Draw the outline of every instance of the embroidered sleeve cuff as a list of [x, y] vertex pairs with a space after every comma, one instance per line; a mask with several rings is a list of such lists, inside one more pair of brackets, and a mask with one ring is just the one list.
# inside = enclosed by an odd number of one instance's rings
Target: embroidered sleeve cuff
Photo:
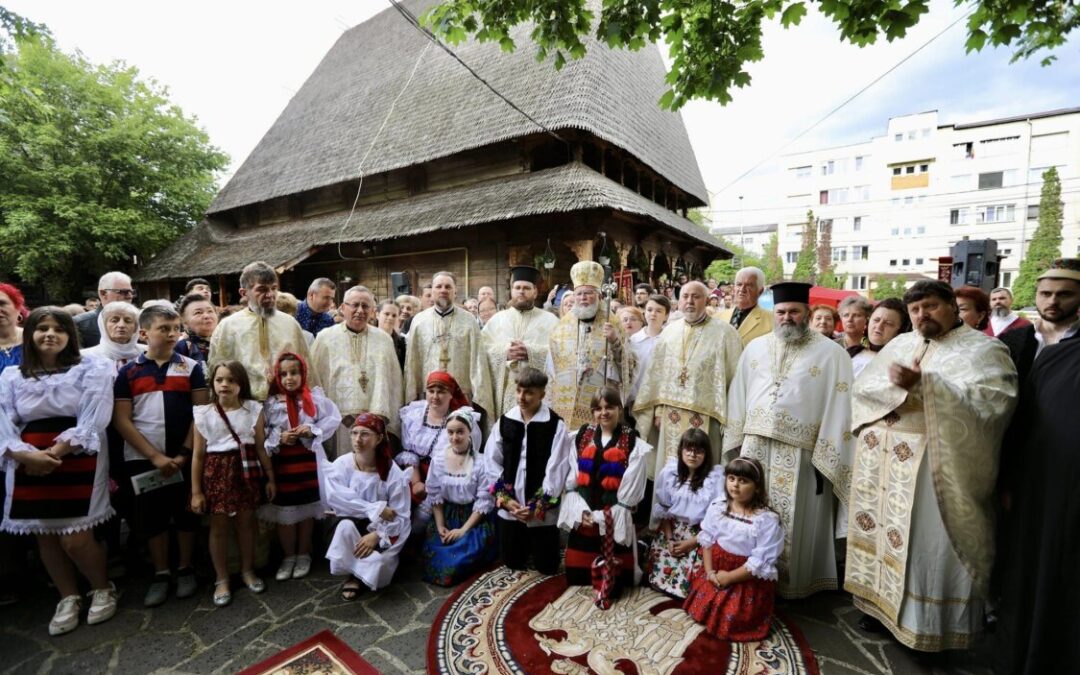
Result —
[[708, 548], [712, 546], [715, 542], [715, 540], [711, 534], [706, 531], [707, 530], [702, 529], [697, 536], [697, 540], [700, 547], [704, 548]]
[[395, 462], [401, 467], [411, 467], [417, 465], [419, 462], [419, 457], [416, 453], [407, 450], [403, 450], [394, 457]]
[[88, 454], [93, 454], [97, 453], [100, 447], [100, 443], [98, 431], [94, 429], [87, 429], [76, 427], [64, 431], [56, 437], [55, 443], [66, 442], [72, 446], [82, 447], [82, 451]]
[[265, 438], [264, 443], [265, 450], [269, 454], [275, 454], [278, 450], [280, 445], [281, 431], [278, 427], [271, 427]]
[[563, 497], [559, 512], [558, 523], [559, 528], [569, 531], [575, 529], [581, 525], [582, 517], [584, 513], [591, 513], [591, 510], [583, 498], [576, 492], [566, 492]]
[[[749, 572], [755, 577], [765, 580], [774, 581], [778, 579], [776, 564], [770, 564], [756, 557], [751, 556], [744, 565]], [[701, 541], [701, 535], [699, 535], [699, 544]]]

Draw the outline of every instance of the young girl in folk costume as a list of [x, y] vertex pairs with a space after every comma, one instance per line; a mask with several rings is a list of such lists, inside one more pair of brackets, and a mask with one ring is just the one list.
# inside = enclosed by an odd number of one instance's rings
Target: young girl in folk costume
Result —
[[211, 404], [194, 407], [194, 436], [191, 507], [194, 513], [210, 513], [210, 551], [216, 577], [213, 601], [216, 606], [226, 606], [232, 601], [227, 566], [227, 541], [230, 517], [235, 517], [243, 582], [254, 593], [265, 592], [265, 584], [253, 571], [256, 527], [255, 511], [263, 501], [263, 477], [267, 480], [265, 490], [267, 500], [274, 501], [276, 489], [273, 467], [264, 448], [264, 422], [261, 404], [252, 397], [250, 381], [244, 367], [238, 361], [227, 361], [213, 365], [208, 374]]
[[[332, 464], [321, 466], [320, 477], [325, 505], [335, 514], [332, 539], [327, 550], [331, 575], [349, 575], [342, 587], [341, 594], [343, 600], [350, 601], [358, 597], [362, 584], [373, 590], [383, 587], [391, 581], [410, 530], [410, 495], [407, 474], [392, 461], [383, 418], [369, 413], [361, 413], [356, 417], [351, 432], [352, 452], [341, 455]], [[326, 463], [325, 453], [319, 450], [320, 462]]]
[[108, 451], [102, 445], [103, 431], [110, 420], [113, 401], [112, 384], [117, 370], [111, 361], [80, 357], [77, 331], [71, 316], [56, 306], [32, 310], [23, 329], [22, 362], [5, 369], [0, 377], [0, 455], [6, 467], [4, 518], [0, 530], [10, 534], [35, 534], [42, 561], [62, 598], [48, 627], [51, 636], [66, 633], [77, 628], [82, 601], [75, 574], [75, 566], [86, 576], [91, 586], [88, 624], [102, 623], [116, 614], [117, 592], [107, 578], [105, 550], [94, 538], [93, 528], [113, 516], [108, 493]]
[[317, 453], [326, 439], [333, 437], [342, 419], [337, 406], [325, 396], [320, 388], [309, 389], [307, 364], [296, 353], [284, 352], [276, 359], [269, 397], [263, 407], [266, 452], [270, 457], [276, 479], [277, 494], [273, 500], [259, 509], [259, 518], [276, 524], [284, 558], [276, 574], [277, 581], [304, 577], [310, 572], [312, 536], [314, 520], [323, 518], [325, 507], [320, 496]]
[[656, 478], [652, 512], [652, 525], [658, 530], [650, 548], [648, 582], [654, 589], [683, 599], [688, 595], [692, 575], [701, 565], [701, 555], [698, 540], [701, 522], [711, 501], [724, 490], [724, 468], [712, 466], [709, 436], [699, 429], [688, 429], [680, 439], [678, 457], [670, 459]]
[[484, 462], [477, 458], [472, 433], [479, 423], [479, 415], [463, 408], [449, 414], [446, 427], [449, 443], [442, 451], [437, 451], [432, 461], [427, 483], [427, 498], [433, 512], [433, 522], [429, 524], [422, 553], [425, 581], [444, 586], [457, 584], [494, 559], [497, 554], [493, 519], [494, 498], [484, 479], [485, 471]]
[[[409, 478], [411, 497], [413, 505], [412, 524], [413, 533], [422, 536], [431, 517], [430, 505], [426, 499], [427, 491], [426, 482], [431, 460], [436, 451], [447, 446], [446, 426], [449, 414], [460, 409], [470, 410], [469, 401], [454, 378], [447, 371], [433, 371], [427, 376], [425, 400], [415, 401], [400, 409], [402, 450], [394, 457], [394, 461], [405, 471]], [[474, 447], [480, 447], [481, 431], [474, 425], [471, 435]]]
[[595, 424], [582, 426], [575, 437], [570, 459], [571, 465], [559, 517], [559, 527], [569, 531], [565, 560], [567, 580], [569, 585], [590, 585], [592, 581], [592, 564], [602, 554], [603, 532], [607, 533], [608, 521], [613, 525], [614, 553], [618, 565], [615, 597], [618, 587], [636, 585], [640, 579], [636, 550], [636, 536], [632, 512], [643, 497], [646, 483], [645, 462], [652, 450], [651, 446], [640, 439], [632, 428], [622, 424], [623, 405], [617, 388], [604, 387], [590, 401]]
[[773, 612], [777, 575], [776, 562], [784, 547], [784, 533], [778, 514], [770, 508], [760, 463], [753, 458], [738, 457], [728, 463], [725, 470], [725, 492], [710, 503], [698, 535], [704, 564], [693, 573], [689, 593], [683, 606], [686, 612], [718, 638], [739, 642], [762, 640], [768, 634]]

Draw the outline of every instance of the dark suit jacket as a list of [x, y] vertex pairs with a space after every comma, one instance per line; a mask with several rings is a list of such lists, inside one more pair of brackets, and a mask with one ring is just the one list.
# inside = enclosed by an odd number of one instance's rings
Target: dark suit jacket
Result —
[[101, 310], [100, 306], [98, 309], [90, 312], [85, 312], [74, 317], [74, 321], [78, 330], [80, 338], [80, 348], [86, 348], [93, 347], [98, 345], [100, 341], [100, 334], [98, 324], [98, 318]]

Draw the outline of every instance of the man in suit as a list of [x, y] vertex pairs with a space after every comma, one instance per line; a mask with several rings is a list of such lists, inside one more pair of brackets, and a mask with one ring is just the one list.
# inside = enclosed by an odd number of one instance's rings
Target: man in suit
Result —
[[1010, 290], [1004, 287], [994, 288], [990, 295], [991, 315], [984, 332], [993, 337], [1000, 337], [1007, 332], [1031, 326], [1031, 322], [1012, 312], [1013, 296]]
[[744, 348], [755, 338], [770, 334], [773, 329], [773, 320], [772, 313], [758, 306], [758, 299], [765, 287], [765, 274], [757, 267], [746, 267], [739, 270], [736, 275], [734, 287], [734, 307], [721, 312], [720, 319], [728, 322], [737, 329]]
[[1000, 338], [1010, 350], [1022, 385], [1035, 360], [1046, 347], [1076, 336], [1080, 327], [1078, 316], [1080, 309], [1080, 259], [1060, 259], [1054, 261], [1049, 269], [1038, 277], [1036, 292], [1036, 308], [1040, 319], [1035, 324], [1002, 333]]

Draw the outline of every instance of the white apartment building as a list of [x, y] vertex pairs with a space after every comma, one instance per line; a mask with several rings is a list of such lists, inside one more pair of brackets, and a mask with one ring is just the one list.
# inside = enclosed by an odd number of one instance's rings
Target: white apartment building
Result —
[[[776, 223], [786, 273], [792, 273], [800, 248], [807, 210], [812, 209], [819, 222], [832, 221], [832, 259], [838, 273], [848, 276], [844, 287], [869, 293], [876, 277], [937, 278], [937, 258], [949, 255], [950, 246], [963, 239], [996, 239], [1001, 256], [1001, 284], [1011, 286], [1037, 223], [1043, 171], [1055, 165], [1061, 178], [1064, 215], [1062, 255], [1080, 256], [1080, 107], [1008, 118], [939, 126], [937, 110], [889, 119], [887, 133], [863, 143], [783, 156], [786, 178], [776, 183], [775, 208], [752, 213], [754, 222]], [[730, 220], [713, 231], [735, 231], [725, 235], [730, 242], [740, 239]]]

